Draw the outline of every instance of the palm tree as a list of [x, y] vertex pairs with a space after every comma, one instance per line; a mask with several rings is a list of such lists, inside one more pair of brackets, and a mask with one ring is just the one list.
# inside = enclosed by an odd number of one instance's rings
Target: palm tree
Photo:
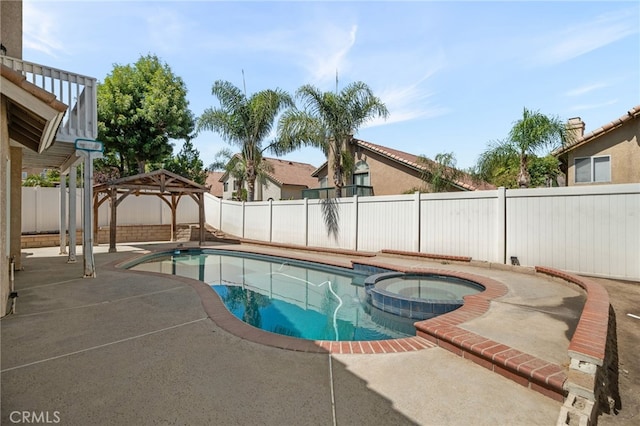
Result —
[[273, 143], [263, 146], [265, 140], [271, 133], [277, 115], [285, 109], [294, 105], [293, 100], [289, 94], [279, 89], [271, 90], [265, 90], [255, 93], [249, 97], [230, 82], [219, 80], [214, 83], [212, 90], [212, 94], [217, 97], [220, 103], [220, 108], [207, 108], [198, 119], [198, 129], [211, 130], [218, 132], [227, 142], [240, 148], [240, 155], [245, 166], [245, 178], [247, 185], [247, 201], [254, 201], [255, 185], [256, 179], [264, 151], [268, 149], [275, 151]]
[[518, 166], [517, 185], [522, 188], [528, 188], [531, 183], [531, 177], [528, 170], [529, 159], [545, 149], [552, 150], [569, 143], [572, 133], [567, 130], [566, 126], [559, 118], [547, 116], [537, 111], [531, 111], [524, 107], [522, 118], [515, 122], [506, 140], [494, 144], [481, 154], [478, 164], [481, 176], [489, 170], [499, 168], [508, 169], [508, 165], [517, 158]]
[[[215, 161], [208, 166], [208, 170], [214, 171], [217, 170], [223, 170], [235, 179], [238, 185], [239, 191], [236, 195], [237, 200], [246, 200], [243, 193], [247, 167], [247, 160], [241, 155], [226, 148], [222, 148], [215, 156]], [[258, 154], [259, 159], [256, 163], [256, 181], [264, 185], [268, 184], [267, 176], [274, 171], [272, 165], [265, 161], [262, 161], [262, 155]]]
[[359, 128], [368, 121], [376, 117], [387, 118], [388, 110], [381, 100], [375, 96], [370, 88], [364, 82], [353, 82], [338, 93], [323, 92], [311, 85], [304, 85], [297, 90], [296, 96], [303, 101], [304, 109], [288, 109], [281, 118], [278, 126], [279, 140], [277, 150], [282, 153], [291, 151], [302, 146], [313, 146], [320, 147], [327, 156], [333, 175], [336, 197], [341, 197], [345, 180], [351, 173], [353, 166], [353, 161], [348, 145]]
[[462, 172], [456, 168], [456, 161], [455, 154], [443, 152], [436, 154], [435, 159], [432, 160], [422, 155], [418, 156], [417, 162], [422, 168], [420, 177], [422, 181], [429, 185], [431, 192], [446, 192], [458, 178], [462, 177]]

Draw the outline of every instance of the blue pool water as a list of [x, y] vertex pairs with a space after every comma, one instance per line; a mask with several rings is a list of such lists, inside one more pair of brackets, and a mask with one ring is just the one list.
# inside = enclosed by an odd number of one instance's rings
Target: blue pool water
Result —
[[227, 251], [202, 249], [160, 254], [144, 258], [130, 269], [173, 274], [197, 279], [210, 285], [219, 295], [228, 309], [237, 317], [247, 323], [264, 330], [280, 334], [311, 340], [356, 341], [393, 339], [415, 335], [413, 320], [384, 312], [367, 303], [364, 281], [369, 274], [352, 270], [269, 256]]

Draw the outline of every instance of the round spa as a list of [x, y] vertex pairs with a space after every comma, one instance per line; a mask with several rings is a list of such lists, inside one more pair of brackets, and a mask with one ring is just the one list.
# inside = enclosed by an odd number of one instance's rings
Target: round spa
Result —
[[407, 318], [418, 320], [428, 319], [454, 310], [462, 306], [464, 296], [480, 293], [486, 288], [475, 282], [443, 274], [423, 274], [392, 272], [388, 272], [369, 276], [365, 281], [367, 299], [371, 305], [383, 311]]

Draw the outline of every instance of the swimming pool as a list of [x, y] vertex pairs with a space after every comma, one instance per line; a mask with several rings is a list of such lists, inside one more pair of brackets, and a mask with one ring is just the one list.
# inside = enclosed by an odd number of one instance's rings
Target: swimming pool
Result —
[[355, 270], [265, 255], [212, 249], [189, 249], [146, 256], [128, 267], [134, 270], [167, 273], [195, 279], [205, 282], [218, 294], [229, 311], [245, 322], [263, 330], [309, 340], [358, 341], [395, 339], [416, 335], [412, 320], [389, 314], [367, 303], [364, 281], [370, 274]]

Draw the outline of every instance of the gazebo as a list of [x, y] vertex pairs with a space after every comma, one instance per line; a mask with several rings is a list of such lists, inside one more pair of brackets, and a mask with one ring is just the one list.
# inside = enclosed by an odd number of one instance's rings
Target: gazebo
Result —
[[[205, 224], [204, 194], [208, 192], [208, 188], [183, 177], [163, 169], [159, 169], [151, 172], [125, 177], [102, 184], [95, 185], [93, 189], [94, 230], [97, 234], [98, 209], [105, 201], [110, 200], [110, 215], [109, 252], [116, 252], [117, 207], [128, 195], [150, 195], [159, 197], [170, 207], [172, 215], [171, 241], [175, 241], [177, 228], [176, 217], [176, 209], [181, 198], [185, 195], [190, 196], [199, 206], [199, 243], [203, 243], [205, 239]], [[97, 240], [96, 234], [93, 241]]]

